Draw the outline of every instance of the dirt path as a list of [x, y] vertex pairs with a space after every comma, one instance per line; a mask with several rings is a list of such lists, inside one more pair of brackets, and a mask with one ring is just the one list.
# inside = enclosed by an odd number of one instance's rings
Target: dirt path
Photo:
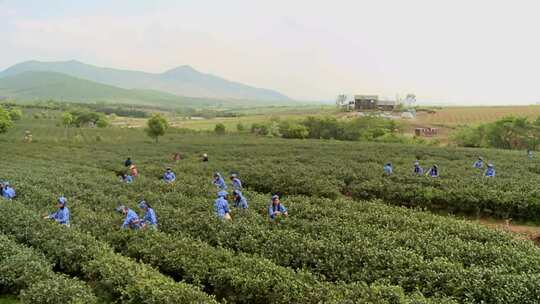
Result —
[[512, 222], [507, 222], [503, 220], [483, 219], [478, 220], [473, 220], [480, 224], [494, 229], [501, 230], [509, 231], [515, 233], [518, 237], [523, 238], [531, 239], [540, 247], [540, 226], [521, 225], [515, 224], [510, 223]]

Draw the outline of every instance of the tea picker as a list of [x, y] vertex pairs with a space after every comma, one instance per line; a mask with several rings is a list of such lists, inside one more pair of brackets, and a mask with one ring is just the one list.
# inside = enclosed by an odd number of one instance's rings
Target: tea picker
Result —
[[132, 176], [125, 173], [120, 173], [119, 178], [120, 176], [120, 181], [125, 183], [130, 184], [133, 182], [133, 178]]
[[215, 171], [214, 176], [213, 184], [221, 190], [226, 190], [227, 188], [227, 186], [223, 178], [219, 172], [216, 172]]
[[276, 218], [281, 216], [288, 217], [288, 212], [286, 208], [281, 203], [280, 199], [278, 195], [274, 195], [271, 199], [271, 202], [268, 208], [268, 214], [271, 221], [275, 220]]
[[393, 168], [391, 163], [387, 163], [383, 168], [384, 169], [384, 173], [389, 176], [390, 174], [391, 176], [393, 172]]
[[487, 169], [485, 173], [485, 177], [495, 177], [495, 170], [493, 164], [489, 163], [491, 164], [488, 164]]
[[233, 198], [234, 206], [237, 208], [243, 209], [247, 209], [248, 208], [248, 204], [247, 200], [243, 195], [240, 190], [234, 190], [233, 193]]
[[48, 215], [44, 217], [44, 219], [48, 219], [56, 221], [58, 223], [67, 227], [70, 227], [70, 214], [69, 210], [67, 206], [67, 199], [63, 196], [59, 198], [58, 199], [56, 207], [59, 209], [57, 211]]
[[474, 165], [473, 163], [473, 167], [477, 169], [483, 169], [484, 163], [483, 158], [481, 157], [479, 157], [477, 161], [475, 161]]
[[221, 219], [231, 220], [230, 211], [227, 199], [228, 194], [227, 192], [222, 190], [217, 193], [217, 199], [215, 200], [214, 207], [217, 216]]
[[125, 216], [122, 226], [121, 224], [121, 229], [140, 229], [140, 221], [139, 217], [134, 211], [127, 207], [123, 205], [122, 205], [118, 207], [117, 206], [116, 211], [121, 213]]
[[234, 174], [231, 174], [230, 178], [232, 182], [232, 186], [234, 190], [241, 190], [242, 188], [242, 183], [240, 179], [238, 178], [237, 174], [233, 173]]
[[438, 165], [434, 164], [429, 170], [426, 175], [433, 178], [438, 178], [439, 176]]
[[157, 230], [158, 226], [158, 223], [157, 218], [155, 212], [151, 207], [149, 203], [148, 203], [144, 200], [142, 200], [138, 205], [140, 209], [142, 209], [145, 213], [142, 219], [141, 224], [142, 228], [147, 229], [145, 228], [149, 228], [153, 230]]
[[0, 184], [2, 197], [5, 199], [10, 200], [14, 198], [15, 198], [16, 194], [15, 189], [11, 187], [9, 181], [8, 183], [7, 181]]
[[424, 171], [422, 167], [421, 167], [419, 162], [417, 159], [414, 164], [413, 173], [416, 175], [422, 175]]
[[175, 181], [176, 180], [176, 176], [175, 174], [170, 167], [168, 168], [167, 168], [163, 176], [163, 180], [168, 183], [171, 183]]

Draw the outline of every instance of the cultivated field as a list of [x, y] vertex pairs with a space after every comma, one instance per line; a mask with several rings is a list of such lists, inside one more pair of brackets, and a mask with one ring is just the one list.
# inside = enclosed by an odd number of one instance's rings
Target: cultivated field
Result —
[[522, 116], [527, 117], [533, 120], [540, 116], [540, 106], [487, 106], [483, 107], [448, 107], [438, 110], [432, 114], [425, 112], [419, 112], [416, 119], [418, 123], [430, 125], [457, 125], [474, 124], [492, 122], [507, 116]]
[[[139, 129], [68, 129], [55, 126], [55, 120], [25, 119], [13, 130], [0, 138], [3, 156], [0, 160], [2, 179], [11, 181], [20, 195], [13, 202], [0, 201], [3, 220], [0, 230], [0, 245], [10, 250], [15, 259], [0, 255], [0, 289], [4, 293], [20, 294], [26, 303], [40, 303], [43, 295], [52, 295], [55, 303], [70, 302], [76, 296], [80, 303], [215, 303], [220, 300], [229, 303], [538, 303], [540, 299], [540, 250], [530, 241], [461, 220], [399, 206], [418, 207], [444, 214], [451, 213], [476, 217], [511, 218], [534, 222], [540, 220], [540, 194], [536, 188], [540, 180], [540, 162], [526, 158], [523, 152], [435, 148], [389, 144], [263, 138], [247, 135], [228, 135], [188, 134], [173, 130], [156, 144]], [[250, 208], [246, 210], [232, 210], [233, 222], [223, 222], [215, 217], [213, 207], [216, 189], [210, 181], [214, 171], [239, 173]], [[118, 204], [125, 204], [137, 211], [137, 203], [142, 197], [152, 204], [158, 216], [160, 231], [120, 231], [122, 216], [113, 211]], [[65, 194], [72, 214], [72, 228], [66, 228], [42, 219], [42, 214], [54, 210], [54, 200]], [[266, 210], [272, 193], [279, 193], [291, 216], [276, 223], [269, 223]], [[131, 156], [142, 175], [132, 184], [121, 184], [115, 175], [126, 156]], [[488, 180], [470, 166], [478, 154], [495, 163], [498, 176]], [[415, 157], [425, 167], [438, 163], [442, 178], [436, 179], [410, 174]], [[172, 186], [159, 179], [166, 166], [171, 166], [179, 178]], [[382, 163], [393, 161], [396, 173], [390, 177], [382, 175]], [[34, 134], [34, 143], [22, 143], [22, 135], [27, 128]], [[170, 161], [173, 152], [179, 152], [185, 157], [177, 163]], [[211, 162], [200, 162], [200, 154], [207, 152]], [[31, 262], [37, 267], [20, 267]]]

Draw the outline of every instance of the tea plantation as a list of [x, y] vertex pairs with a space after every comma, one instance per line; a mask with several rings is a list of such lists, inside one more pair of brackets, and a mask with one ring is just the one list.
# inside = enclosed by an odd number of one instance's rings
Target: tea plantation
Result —
[[[51, 119], [24, 120], [14, 129], [0, 137], [0, 179], [10, 181], [19, 194], [14, 201], [0, 200], [0, 294], [18, 296], [22, 303], [540, 303], [540, 251], [532, 242], [448, 216], [435, 215], [430, 211], [536, 221], [540, 220], [540, 162], [526, 157], [525, 153], [493, 150], [447, 149], [417, 146], [309, 140], [287, 140], [238, 135], [215, 136], [211, 134], [172, 130], [156, 144], [139, 129], [85, 129], [56, 127]], [[216, 191], [211, 181], [215, 170], [225, 175], [236, 171], [244, 184], [249, 210], [232, 210], [232, 222], [223, 222], [215, 217], [213, 207]], [[139, 212], [137, 204], [142, 198], [151, 203], [158, 215], [160, 231], [125, 231], [118, 229], [124, 218], [113, 209], [122, 203]], [[54, 210], [54, 203], [61, 194], [67, 198], [72, 217], [70, 229], [42, 219], [43, 215]], [[279, 193], [291, 216], [276, 223], [268, 222], [266, 208], [272, 193]], [[114, 173], [124, 168], [123, 159], [131, 157], [141, 173], [133, 184], [122, 184]], [[439, 165], [441, 177], [437, 179], [412, 175], [412, 164], [417, 157], [425, 168], [435, 163]], [[486, 179], [471, 165], [478, 156], [493, 162], [497, 170], [496, 178]], [[175, 184], [166, 184], [159, 179], [168, 165], [178, 174]], [[382, 175], [382, 165], [391, 160], [396, 172], [390, 177]], [[28, 128], [33, 134], [33, 143], [26, 143], [21, 139]], [[170, 161], [174, 152], [180, 152], [184, 158], [178, 162]], [[200, 162], [201, 153], [209, 153], [210, 162]]]

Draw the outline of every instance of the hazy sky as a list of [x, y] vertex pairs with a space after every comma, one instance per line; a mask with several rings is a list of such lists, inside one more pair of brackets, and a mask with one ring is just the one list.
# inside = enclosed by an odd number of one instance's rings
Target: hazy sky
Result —
[[100, 0], [85, 1], [65, 0], [0, 0], [0, 70], [23, 60], [64, 60], [75, 59], [96, 65], [158, 72], [187, 63], [199, 70], [249, 84], [278, 90], [296, 99], [331, 100], [339, 93], [371, 93], [387, 96], [414, 92], [420, 100], [464, 103], [522, 104], [540, 102], [540, 1], [516, 0], [372, 0], [331, 1], [305, 0], [200, 0], [186, 1]]

